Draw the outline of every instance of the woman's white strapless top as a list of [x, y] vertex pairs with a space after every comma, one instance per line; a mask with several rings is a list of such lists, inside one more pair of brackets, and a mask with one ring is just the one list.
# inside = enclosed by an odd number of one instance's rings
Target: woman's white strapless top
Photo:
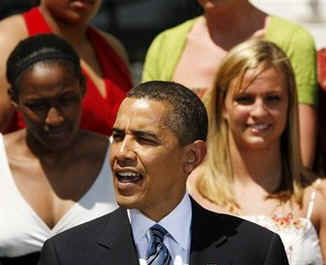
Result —
[[[118, 207], [114, 194], [112, 174], [108, 162], [109, 148], [108, 150], [100, 172], [93, 184], [80, 200], [74, 204], [51, 230], [47, 225], [38, 215], [23, 197], [15, 183], [9, 165], [7, 158], [2, 136], [0, 133], [0, 257], [17, 257], [40, 251], [45, 241], [52, 236], [78, 225], [96, 218], [113, 211]], [[78, 185], [78, 179], [75, 184]]]
[[313, 207], [315, 195], [315, 190], [311, 197], [308, 208], [307, 215], [305, 218], [295, 218], [292, 213], [284, 216], [240, 216], [242, 218], [260, 225], [278, 234], [281, 238], [285, 248], [290, 265], [322, 265], [323, 261], [318, 235], [316, 230], [310, 219]]

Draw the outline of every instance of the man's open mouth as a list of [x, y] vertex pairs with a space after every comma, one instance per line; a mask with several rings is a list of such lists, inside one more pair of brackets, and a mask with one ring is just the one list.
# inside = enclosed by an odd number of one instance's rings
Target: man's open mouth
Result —
[[139, 173], [131, 171], [126, 171], [124, 172], [117, 172], [116, 175], [117, 178], [120, 183], [136, 183], [140, 182], [143, 178], [143, 175]]

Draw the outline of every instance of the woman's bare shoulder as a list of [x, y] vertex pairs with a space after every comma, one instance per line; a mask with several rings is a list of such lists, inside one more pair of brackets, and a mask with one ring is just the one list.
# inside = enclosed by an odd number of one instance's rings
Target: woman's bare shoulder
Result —
[[[15, 15], [4, 19], [0, 21], [0, 51], [1, 59], [0, 66], [2, 69], [6, 69], [4, 67], [6, 63], [8, 56], [18, 43], [20, 41], [26, 38], [28, 35], [24, 20], [22, 16], [23, 15]], [[1, 69], [0, 72], [4, 73]], [[1, 77], [3, 75], [1, 74], [0, 74]]]
[[[14, 46], [21, 40], [27, 37], [28, 35], [26, 27], [24, 20], [22, 16], [22, 15], [17, 14], [19, 15], [14, 15], [4, 19], [0, 21], [0, 45], [10, 46]], [[2, 49], [4, 47], [1, 47], [1, 51]]]
[[8, 161], [14, 160], [20, 157], [23, 157], [27, 159], [26, 154], [31, 152], [26, 152], [26, 149], [28, 149], [26, 142], [26, 131], [25, 129], [21, 129], [7, 134], [4, 134], [3, 137], [4, 146], [5, 148]]

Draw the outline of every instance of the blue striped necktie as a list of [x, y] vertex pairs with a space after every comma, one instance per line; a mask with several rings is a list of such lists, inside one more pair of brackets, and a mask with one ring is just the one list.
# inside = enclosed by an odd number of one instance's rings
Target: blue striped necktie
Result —
[[161, 226], [157, 224], [156, 224], [150, 228], [150, 235], [151, 235], [149, 247], [147, 251], [146, 258], [147, 264], [150, 265], [170, 265], [171, 261], [171, 257], [169, 252], [167, 248], [164, 244], [163, 241], [164, 237], [168, 232]]

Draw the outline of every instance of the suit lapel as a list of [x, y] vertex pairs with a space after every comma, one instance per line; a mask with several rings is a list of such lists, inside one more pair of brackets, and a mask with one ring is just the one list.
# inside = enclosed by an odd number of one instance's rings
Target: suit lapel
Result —
[[211, 212], [206, 210], [199, 205], [191, 198], [192, 206], [192, 213], [191, 236], [190, 263], [190, 265], [194, 265], [219, 264], [229, 264], [225, 260], [226, 255], [224, 251], [221, 247], [228, 242], [228, 236], [224, 233], [223, 224], [223, 217], [216, 213]]
[[[228, 236], [237, 232], [233, 225], [230, 227], [223, 217], [224, 216], [206, 210], [199, 205], [191, 198], [192, 208], [191, 239], [190, 260], [189, 265], [201, 265], [214, 264], [225, 265], [230, 264], [228, 257], [235, 255], [227, 249]], [[124, 208], [120, 208], [108, 216], [108, 220], [97, 241], [97, 254], [94, 264], [99, 265], [139, 265], [137, 252], [132, 234], [131, 226], [128, 217], [127, 212]]]
[[101, 233], [101, 234], [97, 243], [98, 245], [99, 253], [96, 264], [99, 265], [138, 265], [139, 263], [136, 249], [133, 238], [130, 224], [126, 209], [120, 208], [112, 214], [108, 220], [107, 224]]

